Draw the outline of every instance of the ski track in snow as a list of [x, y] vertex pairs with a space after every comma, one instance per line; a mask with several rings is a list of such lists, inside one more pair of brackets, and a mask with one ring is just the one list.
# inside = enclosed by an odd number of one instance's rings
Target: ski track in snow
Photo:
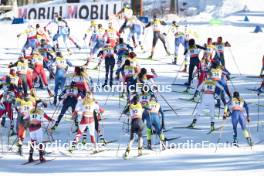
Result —
[[[94, 96], [99, 100], [100, 105], [105, 108], [104, 117], [107, 118], [103, 121], [105, 137], [108, 140], [118, 139], [119, 143], [114, 143], [107, 146], [113, 148], [112, 150], [103, 152], [95, 155], [89, 155], [89, 151], [80, 151], [76, 152], [70, 157], [65, 156], [55, 149], [50, 149], [53, 153], [46, 157], [47, 159], [57, 157], [55, 160], [41, 165], [28, 164], [24, 166], [20, 165], [27, 160], [28, 150], [25, 150], [25, 157], [19, 157], [13, 153], [5, 154], [0, 152], [0, 171], [0, 175], [20, 175], [35, 174], [48, 175], [52, 174], [57, 175], [77, 175], [85, 175], [89, 174], [96, 175], [102, 175], [106, 173], [116, 175], [136, 175], [134, 174], [155, 175], [175, 174], [196, 175], [200, 174], [207, 175], [264, 175], [264, 142], [256, 145], [251, 148], [247, 146], [246, 141], [243, 137], [240, 125], [238, 128], [240, 149], [236, 147], [228, 148], [218, 148], [215, 153], [215, 147], [207, 148], [185, 149], [171, 149], [163, 152], [155, 151], [143, 151], [151, 154], [135, 159], [125, 161], [121, 158], [130, 137], [122, 131], [122, 123], [127, 118], [123, 116], [119, 122], [118, 119], [124, 105], [124, 101], [118, 104], [118, 93], [112, 94], [109, 99], [106, 105], [104, 106], [108, 93], [99, 93]], [[240, 77], [230, 52], [226, 47], [225, 52], [225, 57], [227, 68], [236, 77], [232, 80], [236, 89], [240, 91], [241, 95], [249, 104], [250, 112], [252, 121], [249, 125], [254, 143], [264, 139], [264, 108], [260, 106], [259, 115], [261, 120], [260, 131], [257, 132], [258, 109], [256, 105], [258, 97], [255, 92], [247, 90], [247, 88], [255, 88], [259, 86], [261, 79], [255, 78], [247, 78], [246, 75], [258, 75], [260, 71], [261, 61], [263, 55], [264, 47], [263, 43], [264, 37], [263, 33], [251, 33], [255, 29], [249, 23], [263, 23], [264, 16], [255, 16], [253, 12], [249, 17], [251, 21], [246, 25], [242, 22], [243, 16], [234, 14], [223, 19], [233, 23], [225, 24], [221, 26], [212, 26], [205, 24], [199, 24], [199, 21], [194, 18], [194, 23], [188, 27], [198, 33], [197, 43], [203, 45], [206, 41], [206, 37], [211, 37], [215, 40], [219, 35], [223, 36], [224, 41], [228, 41], [233, 45], [231, 49], [242, 74]], [[18, 56], [17, 54], [24, 43], [23, 37], [17, 40], [16, 34], [26, 28], [26, 24], [18, 25], [10, 25], [2, 22], [0, 30], [0, 38], [4, 39], [0, 44], [0, 55], [1, 65], [0, 74], [2, 75], [8, 72], [6, 65], [10, 62], [14, 62]], [[196, 103], [181, 101], [177, 98], [189, 98], [192, 96], [178, 93], [161, 93], [176, 110], [179, 116], [177, 116], [171, 111], [165, 112], [166, 124], [166, 128], [170, 128], [176, 126], [187, 126], [192, 120], [191, 114]], [[165, 52], [159, 41], [155, 51], [154, 57], [160, 61], [139, 60], [139, 63], [150, 71], [150, 68], [154, 68], [159, 76], [155, 81], [160, 84], [171, 84], [176, 76], [176, 70], [180, 70], [180, 66], [171, 65], [172, 56], [165, 56]], [[167, 137], [181, 136], [181, 138], [172, 142], [179, 143], [186, 142], [187, 140], [195, 142], [209, 141], [215, 143], [217, 142], [220, 132], [216, 132], [209, 135], [205, 134], [209, 131], [209, 117], [201, 117], [198, 121], [197, 126], [203, 130], [175, 129], [166, 133]], [[73, 139], [74, 135], [69, 132], [72, 123], [69, 119], [70, 114], [66, 114], [54, 135], [54, 138], [64, 141], [68, 141]], [[75, 20], [68, 20], [71, 27], [71, 32], [77, 40], [84, 45], [82, 39], [86, 22]], [[221, 143], [232, 142], [232, 126], [229, 118], [222, 133]], [[83, 50], [78, 54], [69, 57], [74, 65], [80, 65], [85, 62], [86, 54], [81, 52], [87, 50]], [[147, 29], [147, 36], [144, 41], [144, 45], [147, 50], [151, 49], [152, 36], [151, 29]], [[184, 83], [186, 80], [186, 74], [180, 73], [176, 83]], [[89, 71], [95, 83], [97, 81], [98, 71]], [[159, 96], [159, 100], [163, 109], [169, 109], [169, 106]], [[103, 82], [104, 72], [104, 66], [101, 65], [100, 81]], [[171, 86], [173, 90], [183, 91], [184, 87]], [[53, 106], [49, 105], [47, 112], [52, 115], [54, 110]], [[174, 39], [169, 41], [170, 45], [170, 51], [173, 52]], [[38, 90], [40, 96], [46, 97], [47, 93], [42, 90]], [[217, 118], [216, 123], [216, 127], [221, 126], [222, 120]], [[137, 155], [136, 144], [134, 144], [134, 149], [130, 155]], [[138, 57], [147, 57], [149, 53], [140, 53]], [[264, 103], [263, 94], [260, 98], [260, 104]], [[6, 134], [8, 130], [0, 128], [1, 132]], [[172, 34], [168, 34], [168, 39], [173, 38]], [[180, 56], [179, 63], [183, 61], [183, 56]], [[152, 136], [153, 141], [157, 141], [156, 136]], [[118, 144], [120, 144], [120, 151], [117, 153]], [[115, 22], [117, 26], [122, 22]], [[4, 137], [3, 141], [6, 143], [7, 139]], [[241, 25], [228, 25], [236, 23]], [[51, 87], [53, 87], [53, 81], [51, 81]], [[35, 158], [39, 157], [35, 152]], [[233, 91], [231, 84], [229, 88]], [[59, 112], [53, 117], [56, 118]], [[181, 47], [180, 52], [184, 52]], [[95, 66], [94, 62], [91, 68]], [[28, 135], [25, 141], [28, 141]], [[264, 10], [260, 14], [264, 14]], [[216, 107], [216, 115], [218, 110]]]

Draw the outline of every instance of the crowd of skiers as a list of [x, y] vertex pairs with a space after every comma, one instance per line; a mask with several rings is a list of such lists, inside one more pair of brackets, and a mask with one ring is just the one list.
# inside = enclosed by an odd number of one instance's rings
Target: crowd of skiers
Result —
[[[1, 107], [0, 111], [1, 125], [5, 126], [6, 116], [10, 119], [10, 135], [17, 135], [17, 144], [20, 154], [22, 154], [22, 146], [28, 128], [32, 144], [41, 143], [39, 149], [40, 161], [45, 161], [44, 154], [42, 122], [44, 118], [51, 122], [49, 133], [56, 131], [61, 120], [69, 108], [71, 108], [72, 118], [76, 127], [76, 134], [69, 151], [73, 151], [81, 136], [89, 131], [91, 141], [94, 145], [94, 151], [98, 150], [96, 136], [99, 136], [99, 141], [106, 144], [100, 124], [104, 110], [95, 99], [92, 87], [92, 80], [89, 76], [87, 68], [94, 59], [100, 58], [96, 69], [100, 69], [101, 63], [104, 59], [105, 71], [105, 81], [102, 87], [114, 85], [115, 79], [127, 89], [122, 95], [126, 97], [127, 105], [122, 113], [128, 115], [130, 119], [130, 141], [125, 153], [125, 158], [129, 155], [134, 139], [134, 133], [138, 134], [138, 154], [142, 155], [143, 145], [143, 137], [144, 123], [146, 123], [147, 149], [152, 149], [151, 138], [152, 133], [158, 134], [161, 144], [167, 140], [164, 134], [165, 127], [164, 116], [161, 105], [158, 101], [156, 91], [145, 91], [143, 87], [155, 84], [154, 80], [157, 76], [156, 72], [152, 69], [150, 74], [138, 61], [135, 49], [139, 46], [142, 51], [144, 50], [142, 38], [145, 28], [153, 26], [153, 38], [151, 54], [148, 59], [152, 59], [157, 41], [160, 39], [167, 54], [170, 55], [166, 38], [167, 34], [162, 32], [162, 25], [169, 25], [169, 32], [174, 33], [175, 47], [173, 64], [177, 64], [180, 54], [184, 54], [185, 60], [182, 65], [184, 67], [183, 72], [189, 72], [188, 80], [184, 85], [187, 93], [195, 84], [195, 91], [193, 99], [199, 101], [191, 124], [186, 128], [194, 128], [204, 108], [209, 107], [211, 117], [210, 130], [215, 131], [215, 107], [224, 107], [223, 119], [231, 116], [234, 131], [233, 142], [237, 144], [237, 124], [240, 124], [244, 135], [250, 145], [254, 145], [246, 124], [250, 121], [249, 109], [246, 103], [236, 90], [231, 94], [227, 83], [232, 81], [226, 66], [224, 48], [232, 45], [219, 36], [215, 42], [209, 37], [204, 45], [198, 45], [186, 30], [182, 30], [175, 20], [169, 24], [154, 15], [153, 20], [146, 25], [142, 23], [133, 15], [133, 11], [126, 5], [116, 16], [122, 15], [124, 22], [119, 29], [115, 28], [110, 20], [106, 29], [102, 24], [92, 20], [88, 29], [85, 33], [83, 39], [87, 40], [88, 35], [90, 52], [86, 64], [77, 66], [67, 59], [68, 55], [62, 53], [59, 41], [61, 37], [67, 50], [72, 54], [67, 43], [69, 39], [78, 49], [82, 49], [72, 37], [67, 21], [57, 14], [52, 21], [43, 27], [38, 24], [34, 26], [30, 24], [27, 29], [16, 36], [26, 35], [26, 42], [17, 61], [9, 64], [10, 72], [1, 78]], [[49, 116], [45, 112], [48, 103], [39, 97], [37, 89], [46, 89], [50, 97], [53, 97], [53, 106], [57, 108], [62, 101], [62, 107], [57, 118]], [[57, 25], [57, 31], [53, 36], [49, 29], [49, 25]], [[140, 85], [143, 89], [139, 90], [128, 89], [133, 85]], [[127, 44], [123, 38], [125, 30], [129, 30]], [[33, 144], [29, 153], [29, 161], [33, 161]], [[257, 91], [260, 95], [264, 86], [264, 81]], [[181, 44], [184, 48], [184, 53], [178, 53]], [[54, 90], [50, 89], [50, 84], [54, 80]], [[17, 115], [17, 120], [14, 124], [14, 109]], [[74, 67], [73, 73], [69, 73], [69, 67]], [[264, 69], [264, 58], [260, 76]], [[117, 67], [115, 74], [114, 79], [114, 67]], [[193, 81], [197, 76], [197, 84]], [[132, 39], [132, 46], [128, 45]], [[201, 50], [203, 54], [202, 59], [200, 55]]]

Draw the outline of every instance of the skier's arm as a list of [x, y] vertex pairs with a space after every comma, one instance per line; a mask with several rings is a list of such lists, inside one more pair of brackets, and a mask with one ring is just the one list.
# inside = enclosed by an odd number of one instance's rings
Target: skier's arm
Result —
[[127, 45], [128, 49], [132, 51], [133, 51], [133, 47], [131, 47], [128, 43]]
[[230, 112], [229, 107], [231, 103], [231, 100], [225, 105], [224, 109], [224, 113], [223, 118], [224, 120], [228, 117]]
[[59, 96], [59, 99], [60, 101], [65, 94], [67, 89], [67, 86], [61, 93]]
[[226, 47], [231, 47], [230, 43], [227, 41], [224, 43], [225, 48]]
[[66, 59], [66, 62], [68, 66], [73, 67], [73, 64], [68, 60], [70, 59]]
[[50, 117], [45, 113], [44, 112], [43, 116], [46, 120], [51, 121], [52, 121], [54, 120]]
[[246, 112], [247, 116], [248, 119], [249, 117], [249, 109], [247, 104], [244, 100], [244, 106], [243, 106]]
[[152, 22], [150, 22], [144, 27], [146, 28], [150, 27], [152, 24]]
[[208, 48], [198, 45], [195, 46], [198, 48], [204, 50], [206, 50]]
[[16, 67], [18, 63], [18, 61], [17, 61], [14, 63], [11, 62], [8, 66], [8, 68]]

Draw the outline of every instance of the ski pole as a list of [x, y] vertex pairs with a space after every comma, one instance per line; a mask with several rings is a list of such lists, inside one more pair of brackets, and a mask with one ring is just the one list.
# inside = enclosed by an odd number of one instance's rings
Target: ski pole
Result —
[[185, 60], [182, 61], [184, 62], [182, 62], [178, 71], [172, 83], [172, 85], [175, 84], [176, 80], [178, 79], [179, 75], [181, 69], [184, 64]]
[[215, 152], [215, 154], [218, 148], [218, 143], [219, 145], [221, 138], [222, 140], [222, 134], [224, 130], [224, 129], [227, 119], [224, 119], [222, 122], [221, 128], [219, 136], [217, 140]]
[[230, 53], [233, 60], [235, 64], [235, 66], [236, 66], [240, 76], [241, 76], [241, 73], [237, 63], [234, 56], [232, 51], [230, 47], [228, 47]]
[[169, 103], [165, 98], [164, 96], [159, 93], [157, 94], [160, 95], [160, 96], [166, 103], [170, 108], [176, 115], [177, 117], [178, 115], [178, 114], [175, 110]]
[[[1, 143], [1, 148], [2, 146], [1, 152], [3, 156], [4, 151], [3, 146], [4, 148], [3, 141], [3, 136], [2, 125], [0, 125], [0, 129]], [[8, 133], [8, 135], [9, 135], [9, 134]]]
[[259, 94], [258, 96], [258, 108], [257, 112], [258, 110], [258, 115], [257, 128], [257, 132], [259, 132], [259, 125], [260, 121], [259, 110]]
[[199, 99], [196, 104], [192, 113], [192, 117], [193, 116], [195, 111], [197, 108], [198, 104], [199, 104], [201, 99], [203, 95], [203, 93], [202, 91]]
[[100, 63], [99, 65], [98, 73], [97, 82], [97, 87], [99, 85], [100, 79], [101, 65]]

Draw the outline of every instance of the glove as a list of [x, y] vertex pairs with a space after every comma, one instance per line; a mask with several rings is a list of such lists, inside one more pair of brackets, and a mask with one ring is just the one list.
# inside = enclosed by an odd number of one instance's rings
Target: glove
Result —
[[151, 72], [155, 75], [157, 75], [154, 69], [152, 68], [151, 67]]
[[59, 100], [60, 102], [63, 98], [59, 96]]
[[247, 118], [246, 118], [248, 123], [250, 123], [250, 117], [248, 115]]
[[44, 107], [47, 108], [48, 106], [46, 102], [42, 102]]
[[226, 120], [228, 116], [228, 112], [224, 112], [223, 119], [224, 120]]
[[8, 68], [12, 68], [11, 67], [13, 64], [11, 61], [8, 66]]

